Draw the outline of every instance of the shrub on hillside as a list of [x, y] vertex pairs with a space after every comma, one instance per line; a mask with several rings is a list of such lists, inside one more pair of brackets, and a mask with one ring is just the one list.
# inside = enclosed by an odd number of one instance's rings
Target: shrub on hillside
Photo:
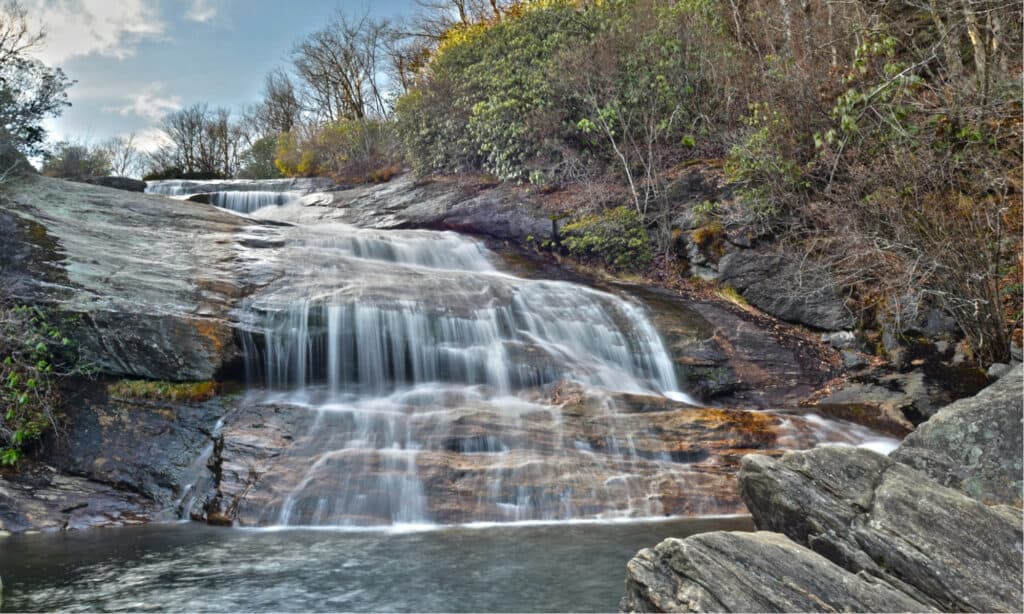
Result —
[[583, 216], [563, 227], [562, 243], [572, 255], [586, 259], [595, 260], [599, 263], [617, 269], [635, 271], [642, 271], [650, 265], [653, 259], [650, 238], [645, 227], [636, 211], [630, 207], [621, 206], [600, 213]]

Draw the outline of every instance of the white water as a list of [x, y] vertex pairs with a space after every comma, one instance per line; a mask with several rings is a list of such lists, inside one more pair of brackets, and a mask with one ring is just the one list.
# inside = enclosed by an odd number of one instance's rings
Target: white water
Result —
[[[166, 180], [147, 182], [146, 193], [163, 195], [179, 199], [185, 199], [202, 194], [208, 196], [211, 205], [241, 213], [251, 213], [263, 207], [284, 205], [300, 198], [303, 194], [283, 189], [289, 185], [284, 181], [276, 183], [272, 181], [251, 181], [233, 180], [229, 182], [215, 181]], [[230, 190], [216, 189], [224, 186], [235, 188]]]
[[[287, 275], [244, 305], [246, 368], [257, 400], [315, 413], [309, 431], [291, 447], [292, 463], [305, 468], [295, 475], [281, 475], [277, 501], [262, 513], [261, 524], [310, 526], [376, 524], [417, 525], [439, 522], [520, 521], [651, 516], [665, 512], [655, 491], [669, 481], [684, 489], [688, 470], [670, 457], [641, 456], [633, 446], [628, 426], [621, 425], [613, 395], [624, 392], [691, 400], [678, 386], [672, 360], [642, 306], [620, 297], [573, 283], [522, 279], [495, 270], [490, 253], [479, 243], [452, 233], [363, 230], [341, 224], [302, 228], [271, 256]], [[544, 398], [549, 387], [567, 381], [607, 400], [592, 402], [585, 424]], [[461, 471], [461, 507], [471, 509], [469, 518], [439, 511], [437, 479], [449, 483], [448, 471]], [[596, 427], [600, 451], [577, 438]], [[594, 511], [578, 510], [581, 499], [594, 503]]]
[[[717, 503], [723, 472], [713, 452], [687, 449], [687, 405], [654, 404], [650, 410], [631, 405], [625, 394], [696, 404], [678, 385], [673, 361], [642, 305], [625, 298], [574, 283], [518, 278], [495, 269], [492, 255], [481, 243], [452, 233], [368, 230], [337, 224], [272, 229], [253, 225], [244, 238], [263, 249], [245, 252], [275, 280], [239, 307], [250, 401], [300, 418], [266, 475], [260, 475], [258, 509], [247, 514], [248, 524], [283, 527], [419, 527], [447, 524], [511, 523], [648, 518], [671, 514], [734, 511]], [[835, 443], [885, 448], [894, 443], [869, 431], [819, 418], [781, 415], [777, 422], [779, 435], [771, 447], [796, 449]], [[213, 203], [242, 212], [278, 202], [287, 192], [261, 189], [269, 182], [253, 182], [241, 190], [209, 192]], [[200, 182], [160, 182], [149, 190], [178, 197], [193, 192]], [[205, 484], [195, 483], [177, 504], [187, 514]], [[196, 462], [204, 466], [213, 449]]]

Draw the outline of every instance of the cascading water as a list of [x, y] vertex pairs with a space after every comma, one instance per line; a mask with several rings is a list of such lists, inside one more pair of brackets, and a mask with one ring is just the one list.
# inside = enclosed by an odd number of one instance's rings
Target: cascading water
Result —
[[[268, 187], [284, 187], [288, 184], [274, 185], [273, 181], [249, 182], [236, 180], [232, 182], [168, 180], [147, 182], [146, 193], [163, 195], [181, 199], [204, 195], [212, 205], [240, 213], [251, 213], [261, 208], [271, 206], [281, 206], [299, 198], [302, 194], [284, 189], [264, 189]], [[218, 189], [226, 187], [232, 189]]]
[[[174, 507], [182, 516], [229, 518], [246, 525], [347, 526], [622, 518], [740, 512], [734, 481], [738, 458], [750, 452], [840, 443], [888, 447], [893, 441], [823, 419], [792, 414], [699, 408], [678, 387], [674, 362], [642, 306], [619, 296], [574, 283], [519, 278], [497, 270], [483, 244], [452, 233], [362, 229], [344, 225], [270, 226], [255, 224], [235, 236], [249, 272], [263, 284], [236, 312], [250, 390], [240, 415], [228, 420], [195, 464], [196, 478]], [[266, 182], [156, 182], [148, 191], [179, 197], [203, 193], [209, 203], [243, 213], [319, 187], [282, 180]], [[672, 323], [674, 339], [700, 333]]]
[[[617, 414], [613, 395], [627, 393], [687, 398], [678, 389], [672, 361], [642, 308], [617, 296], [572, 283], [521, 279], [495, 270], [481, 244], [450, 233], [362, 230], [345, 226], [306, 227], [275, 254], [286, 276], [244, 306], [246, 367], [260, 403], [284, 404], [313, 414], [306, 434], [288, 452], [306, 469], [271, 478], [277, 497], [261, 513], [261, 522], [281, 525], [408, 523], [648, 515], [664, 512], [655, 492], [671, 481], [685, 489], [685, 468], [667, 455], [638, 454], [628, 435], [631, 416]], [[604, 399], [590, 404], [587, 416], [569, 416], [546, 396], [555, 385], [573, 387]]]

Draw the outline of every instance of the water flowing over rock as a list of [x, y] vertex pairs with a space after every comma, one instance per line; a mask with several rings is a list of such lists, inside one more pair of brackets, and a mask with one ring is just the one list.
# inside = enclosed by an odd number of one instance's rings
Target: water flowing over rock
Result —
[[279, 230], [283, 243], [263, 254], [266, 266], [286, 273], [244, 301], [239, 314], [251, 393], [246, 403], [263, 406], [253, 423], [226, 422], [212, 463], [219, 478], [211, 496], [189, 509], [192, 516], [257, 525], [404, 524], [601, 518], [736, 512], [741, 506], [727, 485], [743, 451], [814, 445], [823, 431], [800, 417], [699, 408], [679, 387], [673, 361], [642, 305], [617, 295], [568, 282], [522, 279], [496, 270], [493, 256], [478, 242], [449, 233], [364, 229], [327, 223]]
[[[76, 525], [67, 519], [96, 511], [94, 524], [153, 518], [188, 517], [224, 525], [368, 525], [639, 517], [742, 512], [734, 485], [740, 457], [751, 452], [774, 454], [829, 442], [867, 444], [877, 437], [863, 429], [789, 412], [701, 408], [682, 389], [715, 377], [715, 395], [725, 387], [749, 408], [794, 402], [828, 376], [828, 366], [802, 348], [716, 307], [634, 299], [635, 287], [597, 289], [574, 282], [515, 277], [484, 243], [448, 232], [362, 228], [320, 219], [316, 225], [294, 225], [294, 215], [340, 203], [317, 182], [176, 182], [159, 189], [179, 193], [307, 193], [301, 200], [257, 210], [268, 222], [205, 204], [35, 177], [15, 181], [6, 192], [0, 227], [12, 240], [2, 244], [3, 274], [18, 299], [80, 316], [75, 334], [102, 375], [197, 380], [246, 372], [248, 392], [199, 405], [97, 397], [69, 412], [68, 445], [49, 442], [38, 456], [57, 470], [48, 490], [13, 475], [0, 474], [1, 502], [13, 512], [7, 530]], [[369, 226], [385, 220], [348, 197], [347, 204]], [[73, 500], [74, 514], [53, 506], [64, 489]], [[380, 186], [359, 193], [382, 198], [402, 186]], [[470, 196], [477, 213], [486, 210], [484, 197]], [[68, 472], [88, 482], [80, 487], [63, 479]], [[439, 196], [425, 210], [437, 212], [445, 199]], [[139, 496], [117, 499], [123, 489]]]
[[145, 189], [146, 193], [170, 196], [178, 199], [202, 202], [240, 213], [251, 213], [264, 207], [284, 205], [297, 199], [308, 193], [329, 187], [330, 181], [322, 179], [281, 179], [279, 180], [168, 180], [147, 182]]

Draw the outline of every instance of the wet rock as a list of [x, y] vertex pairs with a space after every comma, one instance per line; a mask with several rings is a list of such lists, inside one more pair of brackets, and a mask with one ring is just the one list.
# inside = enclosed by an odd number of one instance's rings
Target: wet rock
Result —
[[798, 261], [780, 254], [762, 250], [741, 250], [724, 256], [718, 263], [719, 281], [736, 289], [753, 305], [774, 316], [786, 321], [799, 323], [821, 330], [839, 331], [853, 328], [854, 319], [832, 282], [821, 272], [800, 272]]
[[715, 532], [696, 535], [684, 540], [669, 538], [652, 549], [641, 550], [627, 565], [626, 594], [619, 606], [622, 612], [687, 612], [924, 611], [930, 608], [870, 576], [856, 575], [836, 565], [820, 555], [776, 533], [760, 531], [755, 533]]
[[833, 376], [832, 368], [820, 347], [782, 329], [766, 317], [727, 307], [715, 302], [687, 299], [656, 289], [629, 287], [630, 292], [652, 307], [651, 317], [677, 364], [677, 373], [684, 390], [704, 401], [734, 407], [772, 407], [795, 406]]
[[932, 406], [924, 385], [924, 375], [920, 372], [908, 375], [889, 374], [872, 381], [851, 381], [821, 398], [815, 405], [824, 413], [836, 417], [883, 429], [887, 432], [902, 436], [913, 430], [914, 425], [909, 417], [928, 414]]
[[209, 445], [217, 420], [229, 411], [229, 399], [218, 398], [202, 403], [172, 402], [109, 398], [102, 388], [75, 400], [66, 411], [63, 431], [59, 437], [48, 438], [38, 456], [65, 473], [84, 477], [94, 481], [141, 494], [158, 507], [165, 509], [181, 496], [183, 490], [195, 477], [196, 469], [193, 464], [205, 446]]
[[780, 532], [853, 573], [877, 578], [931, 608], [958, 611], [1017, 611], [1022, 601], [1022, 534], [1019, 511], [1000, 506], [989, 507], [956, 490], [939, 485], [920, 472], [891, 459], [863, 449], [830, 447], [787, 454], [777, 460], [756, 454], [744, 458], [740, 475], [740, 492], [759, 529]]
[[106, 187], [121, 190], [141, 193], [145, 191], [146, 186], [146, 182], [125, 177], [113, 176], [104, 176], [102, 177], [84, 177], [70, 178], [69, 181], [84, 183]]
[[943, 485], [958, 489], [981, 501], [1021, 506], [1024, 439], [1021, 409], [1023, 367], [1019, 366], [974, 397], [962, 399], [945, 407], [911, 433], [892, 455], [894, 459], [918, 469]]
[[73, 530], [104, 526], [119, 526], [142, 523], [151, 520], [159, 509], [141, 495], [80, 477], [66, 475], [47, 465], [30, 461], [23, 461], [16, 472], [0, 472], [0, 530], [14, 533], [32, 530]]
[[80, 344], [85, 358], [102, 372], [158, 379], [183, 380], [210, 380], [223, 364], [237, 353], [229, 313], [238, 298], [255, 283], [233, 238], [249, 221], [211, 207], [91, 185], [33, 176], [5, 184], [4, 218], [18, 230], [5, 238], [0, 270], [16, 281], [10, 285], [14, 301], [44, 305], [77, 318], [71, 332]]

